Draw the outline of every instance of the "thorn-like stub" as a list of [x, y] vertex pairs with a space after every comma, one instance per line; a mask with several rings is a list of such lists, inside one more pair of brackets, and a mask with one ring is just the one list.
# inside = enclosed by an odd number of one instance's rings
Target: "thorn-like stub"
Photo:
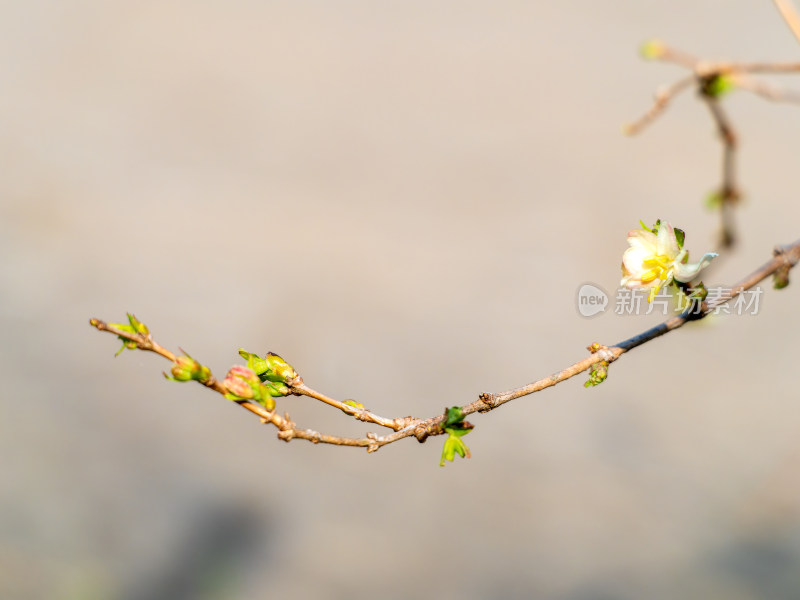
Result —
[[415, 436], [420, 443], [424, 443], [427, 439], [430, 434], [430, 429], [426, 426], [421, 424], [415, 428], [414, 433]]
[[370, 442], [367, 447], [367, 452], [370, 453], [376, 452], [380, 447], [377, 434], [373, 432], [367, 432], [366, 437]]
[[393, 421], [395, 430], [400, 430], [405, 428], [411, 425], [415, 420], [411, 415], [405, 417], [399, 418], [395, 418]]
[[[304, 384], [302, 377], [298, 375], [294, 378], [286, 382], [286, 385], [292, 388], [301, 388]], [[292, 390], [292, 394], [297, 395], [296, 391]]]
[[496, 399], [494, 394], [490, 393], [481, 393], [479, 398], [483, 405], [483, 407], [478, 409], [479, 412], [487, 412], [492, 409], [496, 407]]

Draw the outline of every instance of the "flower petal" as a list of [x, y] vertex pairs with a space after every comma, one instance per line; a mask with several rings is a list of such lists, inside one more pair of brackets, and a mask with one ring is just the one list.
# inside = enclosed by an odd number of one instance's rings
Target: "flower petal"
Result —
[[632, 246], [623, 253], [623, 264], [627, 271], [634, 276], [638, 276], [645, 271], [649, 270], [650, 267], [644, 265], [643, 261], [650, 255], [648, 251], [638, 246]]
[[659, 227], [657, 244], [658, 250], [657, 254], [665, 255], [674, 259], [679, 252], [679, 248], [674, 230], [671, 224], [665, 221], [662, 221]]
[[673, 274], [675, 279], [683, 283], [689, 283], [699, 272], [710, 264], [712, 260], [719, 255], [716, 253], [706, 253], [699, 262], [683, 264], [679, 263], [674, 263]]
[[632, 230], [628, 232], [628, 240], [627, 240], [631, 247], [638, 247], [647, 250], [649, 254], [655, 254], [657, 247], [657, 237], [652, 232], [640, 229], [638, 230]]

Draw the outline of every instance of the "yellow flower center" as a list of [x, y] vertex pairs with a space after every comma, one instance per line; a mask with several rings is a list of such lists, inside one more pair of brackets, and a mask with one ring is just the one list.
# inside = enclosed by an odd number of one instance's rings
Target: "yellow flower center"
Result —
[[651, 288], [648, 297], [648, 302], [652, 302], [663, 283], [669, 279], [669, 275], [673, 261], [669, 256], [661, 254], [657, 254], [648, 257], [643, 260], [643, 265], [650, 268], [639, 277], [643, 283], [649, 283], [657, 279], [661, 280], [657, 285]]

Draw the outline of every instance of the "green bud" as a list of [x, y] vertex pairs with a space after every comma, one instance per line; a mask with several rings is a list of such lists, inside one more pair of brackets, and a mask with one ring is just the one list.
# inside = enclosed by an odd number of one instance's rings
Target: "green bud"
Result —
[[257, 374], [261, 381], [269, 381], [279, 383], [287, 383], [297, 378], [299, 374], [286, 361], [276, 354], [269, 352], [264, 359], [256, 354], [239, 349], [239, 353], [247, 362], [247, 366]]
[[257, 402], [270, 411], [276, 407], [273, 397], [286, 396], [291, 391], [285, 384], [270, 382], [262, 382], [259, 377], [252, 369], [237, 364], [229, 370], [223, 383], [227, 391], [225, 397], [233, 401], [250, 400]]
[[791, 266], [787, 265], [780, 268], [774, 273], [773, 278], [774, 289], [783, 289], [789, 285], [789, 275], [790, 267]]
[[261, 384], [261, 388], [264, 392], [263, 396], [269, 395], [271, 397], [280, 397], [288, 395], [290, 391], [289, 387], [284, 384], [275, 382], [270, 382], [268, 381]]
[[227, 399], [236, 400], [247, 400], [256, 398], [256, 393], [247, 382], [241, 379], [233, 377], [227, 377], [223, 382], [224, 387], [229, 391], [225, 395]]
[[[134, 315], [127, 313], [129, 324], [117, 323], [110, 323], [109, 326], [130, 334], [133, 336], [138, 335], [149, 336], [149, 331], [146, 325], [137, 320]], [[114, 355], [117, 356], [126, 348], [132, 350], [138, 347], [137, 342], [133, 341], [121, 336], [117, 336], [122, 343], [120, 350]]]
[[260, 384], [260, 380], [254, 371], [246, 367], [239, 365], [234, 365], [229, 371], [226, 377], [233, 377], [238, 378], [246, 382], [252, 386], [256, 386]]
[[701, 90], [703, 94], [713, 98], [718, 98], [735, 89], [735, 84], [733, 79], [731, 76], [723, 74], [714, 74], [702, 79]]
[[704, 203], [705, 207], [709, 210], [716, 210], [720, 208], [722, 204], [723, 200], [722, 194], [718, 189], [707, 194], [705, 198]]
[[198, 362], [187, 354], [186, 355], [177, 357], [171, 370], [172, 377], [166, 376], [169, 379], [182, 382], [186, 381], [195, 380], [202, 382], [208, 381], [211, 377], [211, 373], [209, 369]]
[[287, 383], [297, 378], [298, 375], [294, 368], [278, 355], [268, 351], [265, 359], [269, 369], [267, 373], [267, 379], [271, 381]]
[[256, 354], [248, 352], [240, 348], [239, 351], [240, 356], [246, 360], [248, 368], [252, 370], [260, 377], [268, 370], [268, 366], [265, 360]]
[[236, 365], [230, 369], [223, 382], [224, 387], [228, 390], [226, 397], [232, 400], [261, 400], [261, 382], [255, 372], [248, 368], [240, 365]]
[[141, 322], [131, 313], [127, 313], [131, 328], [137, 333], [145, 336], [149, 335], [149, 330], [147, 326]]
[[704, 301], [707, 297], [708, 291], [704, 284], [700, 281], [697, 285], [692, 288], [688, 297], [691, 301], [700, 302]]
[[640, 46], [640, 55], [647, 60], [652, 60], [661, 58], [665, 52], [665, 45], [659, 40], [653, 39], [655, 40], [648, 40]]
[[609, 362], [605, 361], [601, 361], [601, 362], [594, 364], [591, 368], [589, 375], [589, 380], [584, 383], [584, 388], [592, 387], [601, 384], [607, 378]]

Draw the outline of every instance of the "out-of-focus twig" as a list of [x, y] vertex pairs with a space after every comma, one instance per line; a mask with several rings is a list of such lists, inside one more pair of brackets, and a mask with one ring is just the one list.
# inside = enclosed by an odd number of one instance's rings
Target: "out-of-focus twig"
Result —
[[799, 42], [800, 42], [800, 15], [790, 0], [774, 0], [775, 4], [788, 26]]
[[638, 119], [624, 127], [625, 133], [632, 135], [638, 133], [663, 113], [669, 102], [686, 89], [695, 86], [700, 97], [709, 107], [723, 146], [722, 180], [718, 189], [709, 196], [710, 204], [719, 208], [721, 221], [721, 244], [725, 247], [733, 246], [735, 239], [735, 230], [733, 222], [733, 210], [741, 195], [736, 183], [736, 164], [735, 159], [738, 137], [727, 115], [722, 108], [720, 99], [728, 90], [737, 89], [751, 92], [773, 101], [790, 102], [800, 102], [800, 94], [775, 87], [752, 76], [753, 73], [770, 73], [775, 74], [800, 72], [800, 62], [785, 63], [705, 61], [673, 48], [659, 41], [651, 41], [643, 46], [642, 53], [645, 58], [669, 62], [691, 70], [692, 74], [656, 91], [653, 105]]

